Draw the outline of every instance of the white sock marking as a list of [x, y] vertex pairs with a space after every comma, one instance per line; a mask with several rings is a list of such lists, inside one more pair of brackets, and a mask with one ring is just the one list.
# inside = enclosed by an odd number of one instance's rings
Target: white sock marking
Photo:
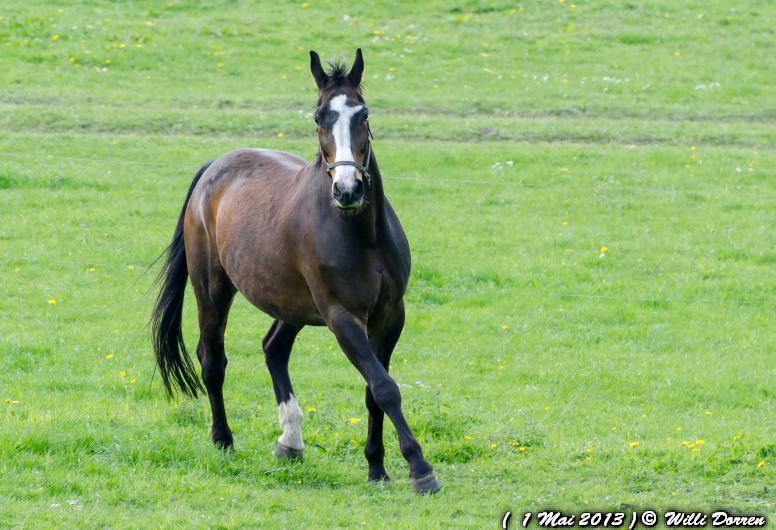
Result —
[[293, 449], [304, 450], [304, 444], [301, 431], [301, 425], [303, 418], [302, 412], [293, 394], [292, 394], [288, 400], [279, 404], [278, 408], [280, 425], [283, 429], [283, 433], [277, 440], [284, 445]]

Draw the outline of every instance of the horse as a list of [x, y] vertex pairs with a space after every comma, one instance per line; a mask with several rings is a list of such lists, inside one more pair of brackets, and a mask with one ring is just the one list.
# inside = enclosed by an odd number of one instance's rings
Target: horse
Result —
[[[319, 92], [315, 112], [319, 149], [312, 163], [285, 151], [239, 148], [201, 166], [191, 183], [159, 276], [161, 287], [150, 319], [157, 365], [169, 399], [180, 393], [193, 398], [206, 390], [212, 413], [212, 443], [225, 450], [233, 450], [234, 440], [227, 420], [222, 392], [227, 362], [224, 346], [224, 334], [230, 307], [237, 291], [274, 320], [262, 342], [265, 361], [271, 375], [282, 432], [273, 451], [278, 459], [302, 458], [305, 449], [301, 428], [303, 416], [292, 387], [287, 367], [293, 343], [303, 326], [328, 326], [346, 356], [366, 381], [365, 401], [369, 416], [365, 450], [369, 482], [390, 481], [384, 466], [383, 424], [386, 413], [397, 430], [401, 454], [408, 461], [411, 485], [420, 494], [433, 494], [442, 487], [404, 417], [399, 386], [389, 374], [390, 359], [405, 324], [404, 296], [410, 273], [410, 247], [397, 215], [386, 198], [368, 120], [368, 108], [362, 92], [363, 54], [359, 47], [350, 69], [336, 61], [325, 71], [318, 53], [310, 50], [310, 69]], [[191, 282], [197, 304], [200, 335], [196, 353], [202, 369], [200, 382], [182, 337], [182, 309], [187, 280]]]

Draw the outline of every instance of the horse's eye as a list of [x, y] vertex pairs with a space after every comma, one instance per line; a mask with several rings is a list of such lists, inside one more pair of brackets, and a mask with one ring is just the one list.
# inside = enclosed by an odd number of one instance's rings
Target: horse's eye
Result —
[[314, 120], [317, 125], [319, 125], [319, 120], [318, 116], [316, 116], [315, 115]]

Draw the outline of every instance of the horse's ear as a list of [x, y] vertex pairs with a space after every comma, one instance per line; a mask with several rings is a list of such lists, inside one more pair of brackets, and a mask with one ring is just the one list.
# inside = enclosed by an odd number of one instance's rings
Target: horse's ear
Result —
[[358, 86], [361, 82], [362, 76], [364, 69], [364, 64], [362, 52], [361, 48], [356, 49], [356, 57], [352, 67], [347, 77], [352, 86]]
[[310, 63], [311, 71], [314, 78], [315, 82], [319, 89], [323, 88], [328, 80], [328, 76], [325, 72], [321, 64], [320, 58], [317, 52], [311, 50], [310, 53], [311, 62]]

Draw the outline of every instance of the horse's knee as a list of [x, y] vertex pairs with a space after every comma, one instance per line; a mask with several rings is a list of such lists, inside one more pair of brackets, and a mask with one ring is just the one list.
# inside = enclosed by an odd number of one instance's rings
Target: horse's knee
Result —
[[265, 350], [265, 363], [271, 374], [275, 374], [287, 368], [290, 355], [290, 350], [286, 351], [281, 349], [273, 348], [271, 344], [270, 347]]
[[401, 406], [401, 397], [398, 385], [390, 376], [385, 375], [385, 377], [370, 383], [369, 388], [376, 404], [381, 410], [386, 411], [397, 408]]
[[373, 414], [382, 412], [382, 411], [376, 402], [374, 396], [373, 396], [369, 386], [367, 384], [365, 395], [365, 403], [368, 411]]

